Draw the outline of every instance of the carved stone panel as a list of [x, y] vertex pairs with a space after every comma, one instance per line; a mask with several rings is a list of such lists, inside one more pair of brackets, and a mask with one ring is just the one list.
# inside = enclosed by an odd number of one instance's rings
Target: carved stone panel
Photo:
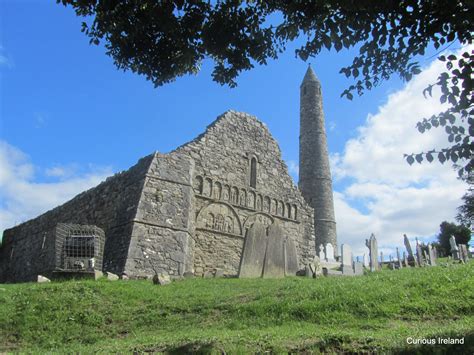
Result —
[[198, 215], [196, 224], [197, 228], [205, 229], [232, 234], [242, 235], [242, 227], [238, 216], [234, 209], [229, 205], [227, 203], [215, 202], [201, 209]]

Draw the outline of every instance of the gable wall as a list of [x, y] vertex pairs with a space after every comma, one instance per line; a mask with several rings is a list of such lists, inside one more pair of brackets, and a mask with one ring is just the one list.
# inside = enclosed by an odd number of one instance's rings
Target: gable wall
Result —
[[[287, 236], [293, 239], [296, 243], [301, 269], [315, 254], [312, 210], [305, 202], [288, 173], [286, 165], [281, 158], [281, 152], [276, 142], [271, 136], [266, 126], [254, 117], [247, 114], [230, 111], [223, 115], [210, 125], [205, 133], [193, 141], [178, 148], [176, 152], [189, 155], [195, 162], [193, 184], [196, 197], [196, 232], [194, 236], [194, 262], [195, 272], [199, 274], [216, 269], [223, 269], [225, 275], [237, 275], [246, 230], [255, 218], [259, 218], [265, 223], [279, 223]], [[250, 186], [250, 161], [253, 156], [257, 158], [257, 184], [255, 189]], [[221, 214], [224, 218], [223, 223], [209, 220]], [[233, 224], [233, 229], [229, 231], [229, 224]], [[240, 225], [240, 230], [236, 229], [235, 225]]]

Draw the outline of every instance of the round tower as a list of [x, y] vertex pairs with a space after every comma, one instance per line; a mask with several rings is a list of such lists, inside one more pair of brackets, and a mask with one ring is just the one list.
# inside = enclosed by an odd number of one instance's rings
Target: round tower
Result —
[[300, 112], [299, 169], [299, 188], [308, 204], [314, 208], [314, 225], [316, 241], [316, 250], [318, 251], [321, 244], [331, 243], [337, 253], [337, 244], [336, 225], [334, 211], [333, 194], [326, 135], [322, 99], [321, 85], [311, 67], [308, 68], [300, 87]]

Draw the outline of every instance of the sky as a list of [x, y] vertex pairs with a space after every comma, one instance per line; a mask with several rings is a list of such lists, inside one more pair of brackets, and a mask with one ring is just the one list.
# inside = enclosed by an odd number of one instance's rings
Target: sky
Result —
[[[142, 76], [116, 69], [102, 46], [93, 46], [80, 30], [82, 21], [72, 10], [54, 2], [5, 0], [0, 3], [0, 231], [39, 215], [103, 181], [106, 177], [130, 167], [142, 157], [156, 151], [166, 153], [197, 136], [220, 114], [230, 109], [250, 113], [265, 122], [280, 145], [283, 157], [296, 184], [298, 178], [299, 86], [309, 64], [295, 58], [293, 45], [277, 60], [242, 74], [235, 89], [221, 86], [211, 80], [212, 62], [205, 61], [200, 74], [182, 77], [170, 84], [156, 88]], [[403, 247], [403, 233], [413, 240], [430, 241], [435, 239], [442, 221], [453, 221], [466, 186], [449, 166], [437, 163], [408, 166], [402, 155], [442, 146], [448, 143], [442, 129], [420, 134], [415, 127], [417, 121], [442, 110], [436, 93], [428, 101], [421, 92], [444, 69], [431, 50], [420, 62], [424, 71], [407, 84], [395, 77], [352, 101], [339, 96], [353, 81], [338, 73], [340, 68], [350, 64], [356, 51], [324, 52], [309, 61], [322, 84], [327, 134], [334, 185], [335, 209], [339, 244], [349, 243], [357, 256], [366, 253], [365, 240], [372, 232], [376, 235], [380, 249], [386, 255], [393, 253], [395, 247]], [[453, 45], [449, 50], [460, 50]]]

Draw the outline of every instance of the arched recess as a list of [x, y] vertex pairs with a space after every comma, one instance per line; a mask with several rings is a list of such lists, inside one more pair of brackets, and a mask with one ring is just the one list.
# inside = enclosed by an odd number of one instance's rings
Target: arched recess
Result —
[[[242, 225], [239, 217], [234, 208], [229, 204], [225, 202], [212, 202], [200, 210], [196, 218], [196, 228], [215, 230], [217, 232], [222, 232], [231, 234], [242, 235]], [[216, 217], [211, 225], [209, 221], [211, 217], [209, 216], [219, 216], [223, 216], [218, 221]]]
[[247, 217], [247, 218], [244, 223], [244, 227], [245, 235], [246, 237], [247, 231], [256, 221], [258, 221], [267, 229], [269, 228], [268, 227], [274, 223], [274, 218], [270, 215], [266, 213], [261, 212], [257, 212]]
[[257, 160], [255, 156], [252, 156], [250, 162], [250, 170], [249, 183], [250, 187], [255, 188], [256, 188], [257, 182]]
[[194, 184], [194, 189], [197, 194], [202, 194], [203, 190], [203, 177], [198, 175], [195, 177]]

